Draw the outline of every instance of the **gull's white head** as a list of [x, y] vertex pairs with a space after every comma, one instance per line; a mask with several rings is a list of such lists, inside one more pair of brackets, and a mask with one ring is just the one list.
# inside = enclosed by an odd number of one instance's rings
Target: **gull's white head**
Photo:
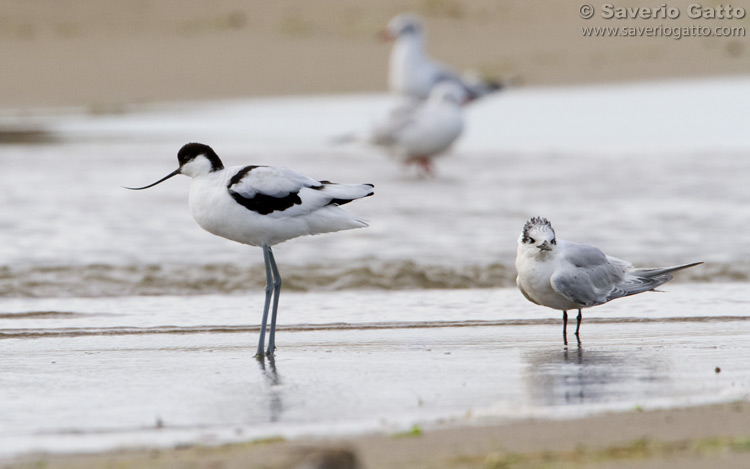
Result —
[[423, 32], [423, 28], [421, 19], [418, 15], [411, 13], [402, 13], [392, 18], [389, 22], [383, 33], [383, 36], [388, 39], [393, 40], [403, 37], [409, 36], [420, 37]]
[[524, 249], [530, 251], [535, 254], [552, 251], [556, 247], [557, 243], [554, 230], [549, 222], [546, 218], [538, 217], [533, 217], [525, 223], [522, 233], [518, 240], [519, 250]]
[[468, 100], [468, 95], [466, 89], [454, 82], [444, 81], [435, 85], [431, 90], [428, 100], [433, 102], [448, 103], [454, 104], [460, 106]]

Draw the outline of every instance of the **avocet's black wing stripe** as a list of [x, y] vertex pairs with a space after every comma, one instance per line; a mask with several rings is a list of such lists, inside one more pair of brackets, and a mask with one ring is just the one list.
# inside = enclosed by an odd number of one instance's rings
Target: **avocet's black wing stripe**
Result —
[[276, 197], [258, 193], [253, 197], [247, 198], [234, 191], [230, 190], [230, 194], [235, 201], [246, 208], [262, 215], [267, 215], [275, 211], [283, 211], [289, 208], [302, 203], [297, 191], [292, 193], [284, 197]]
[[239, 170], [230, 180], [228, 187], [230, 189], [235, 185], [241, 182], [245, 175], [254, 169], [258, 168], [260, 166], [250, 165], [252, 166], [247, 166]]
[[302, 188], [321, 184], [296, 172], [281, 168], [273, 168], [264, 166], [251, 165], [242, 168], [233, 175], [227, 186], [230, 194], [237, 203], [252, 211], [265, 215], [278, 211], [283, 211], [289, 208], [302, 203], [299, 192]]
[[237, 170], [228, 182], [227, 188], [232, 198], [240, 205], [259, 214], [266, 215], [276, 212], [283, 212], [292, 216], [303, 214], [331, 204], [342, 205], [356, 199], [372, 194], [372, 185], [335, 184], [328, 181], [317, 181], [294, 171], [283, 168], [276, 168], [265, 166], [247, 166]]

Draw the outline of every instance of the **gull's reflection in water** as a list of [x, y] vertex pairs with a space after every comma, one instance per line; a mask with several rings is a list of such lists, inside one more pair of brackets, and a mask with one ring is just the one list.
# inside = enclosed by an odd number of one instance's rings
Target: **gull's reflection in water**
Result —
[[269, 419], [272, 423], [279, 421], [284, 408], [282, 401], [281, 386], [282, 382], [277, 370], [275, 360], [272, 356], [268, 358], [261, 358], [257, 359], [261, 372], [265, 382], [266, 391], [269, 398], [269, 411], [270, 409]]
[[532, 403], [546, 406], [588, 404], [627, 401], [655, 397], [668, 394], [669, 367], [666, 361], [652, 350], [644, 351], [630, 349], [626, 351], [586, 350], [580, 344], [578, 347], [530, 352], [522, 355], [522, 361], [528, 365], [523, 375], [523, 379]]

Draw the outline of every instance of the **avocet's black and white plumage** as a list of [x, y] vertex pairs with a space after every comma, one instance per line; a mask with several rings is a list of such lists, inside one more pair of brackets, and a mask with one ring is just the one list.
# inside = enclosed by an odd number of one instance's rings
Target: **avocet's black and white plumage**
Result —
[[272, 297], [273, 305], [267, 355], [273, 355], [275, 344], [275, 329], [281, 280], [271, 247], [296, 237], [366, 227], [367, 223], [344, 210], [341, 205], [373, 194], [373, 184], [340, 184], [312, 179], [290, 169], [265, 166], [244, 166], [225, 168], [220, 159], [210, 146], [198, 143], [187, 143], [178, 152], [179, 168], [157, 182], [144, 187], [128, 189], [139, 190], [149, 188], [179, 174], [191, 177], [189, 203], [192, 216], [201, 227], [212, 234], [244, 244], [263, 247], [267, 281], [265, 303], [257, 354], [262, 357], [269, 307]]
[[446, 81], [452, 82], [463, 88], [469, 101], [502, 89], [504, 84], [497, 82], [490, 82], [483, 80], [476, 75], [468, 74], [461, 76], [446, 66], [428, 57], [424, 49], [424, 29], [422, 20], [418, 15], [411, 13], [402, 13], [392, 18], [382, 33], [382, 38], [395, 41], [390, 57], [388, 83], [389, 89], [393, 92], [419, 100], [426, 100], [435, 84]]
[[614, 299], [653, 290], [673, 278], [671, 273], [697, 265], [702, 262], [662, 268], [635, 268], [629, 262], [606, 255], [596, 247], [557, 239], [550, 222], [546, 218], [534, 217], [526, 222], [518, 240], [517, 255], [515, 263], [517, 271], [517, 285], [524, 296], [530, 301], [536, 304], [563, 311], [563, 334], [566, 338], [567, 310], [578, 309], [576, 335], [578, 337], [582, 318], [581, 309], [603, 304]]

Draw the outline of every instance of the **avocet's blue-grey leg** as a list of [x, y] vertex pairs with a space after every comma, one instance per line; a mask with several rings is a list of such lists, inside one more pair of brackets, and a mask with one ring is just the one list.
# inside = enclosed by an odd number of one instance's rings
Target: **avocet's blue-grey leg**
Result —
[[263, 245], [264, 262], [265, 266], [266, 274], [265, 300], [258, 347], [256, 357], [262, 358], [264, 355], [264, 344], [267, 324], [268, 314], [270, 306], [271, 296], [273, 292], [273, 278], [271, 268], [271, 260], [270, 247], [266, 245]]
[[270, 264], [274, 278], [273, 285], [274, 297], [271, 321], [270, 335], [266, 355], [273, 356], [275, 348], [275, 336], [277, 315], [279, 300], [279, 298], [282, 282], [280, 274], [276, 264], [274, 255], [270, 247], [268, 247], [268, 251], [270, 260]]
[[582, 320], [582, 312], [580, 308], [578, 309], [577, 324], [575, 335], [578, 336]]

